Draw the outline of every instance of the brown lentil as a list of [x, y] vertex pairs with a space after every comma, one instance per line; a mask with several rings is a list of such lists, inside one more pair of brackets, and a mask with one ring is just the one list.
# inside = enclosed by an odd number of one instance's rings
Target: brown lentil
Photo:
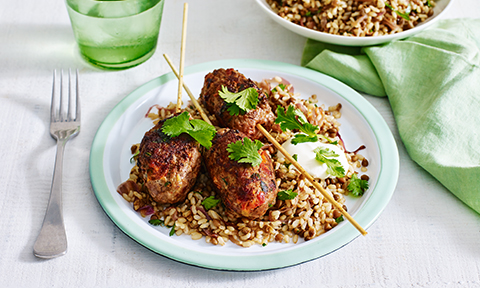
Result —
[[397, 0], [372, 0], [368, 1], [362, 0], [322, 0], [318, 1], [308, 0], [267, 0], [267, 2], [275, 13], [288, 21], [307, 28], [318, 31], [336, 35], [359, 37], [379, 36], [398, 33], [412, 28], [433, 15], [435, 4], [435, 0], [417, 0], [413, 1]]
[[[135, 210], [139, 210], [145, 218], [143, 207], [149, 206], [153, 207], [154, 213], [150, 215], [150, 219], [163, 219], [164, 225], [174, 230], [176, 236], [184, 234], [189, 235], [193, 241], [204, 238], [207, 243], [224, 246], [228, 241], [242, 247], [249, 247], [253, 245], [265, 245], [271, 242], [298, 243], [299, 239], [310, 240], [328, 231], [338, 225], [336, 219], [340, 217], [341, 213], [333, 207], [293, 165], [277, 159], [276, 151], [273, 146], [272, 157], [276, 171], [276, 181], [280, 191], [290, 189], [298, 194], [293, 200], [277, 200], [276, 204], [268, 210], [266, 214], [258, 219], [252, 220], [244, 218], [236, 218], [229, 214], [221, 203], [207, 211], [201, 204], [203, 200], [211, 196], [219, 198], [212, 187], [205, 171], [200, 172], [196, 184], [184, 202], [173, 205], [162, 205], [155, 203], [145, 191], [129, 191], [121, 194], [125, 200], [134, 203]], [[341, 103], [327, 108], [323, 105], [318, 105], [317, 95], [313, 95], [307, 100], [302, 99], [292, 92], [290, 83], [282, 90], [278, 85], [275, 93], [270, 81], [265, 80], [257, 84], [269, 95], [269, 101], [273, 108], [279, 105], [285, 108], [291, 104], [303, 111], [308, 121], [320, 128], [320, 133], [340, 143], [338, 133], [340, 125], [335, 116], [340, 117]], [[347, 187], [356, 167], [368, 162], [363, 156], [353, 153], [346, 154], [350, 166], [345, 177], [339, 178], [316, 179], [346, 211], [344, 194], [348, 194]], [[155, 122], [174, 114], [176, 108], [174, 102], [166, 107], [158, 107], [158, 113], [150, 113], [149, 117]], [[278, 142], [282, 143], [294, 135], [291, 131], [282, 132], [271, 131], [272, 135]], [[142, 188], [142, 179], [138, 174], [138, 167], [134, 166], [131, 171], [129, 180], [136, 182]], [[200, 119], [200, 114], [189, 105], [185, 108], [193, 118]], [[134, 144], [131, 149], [133, 154], [138, 148], [138, 144]], [[368, 179], [368, 175], [362, 174], [361, 179]], [[278, 82], [283, 80], [277, 76], [274, 80]], [[329, 141], [321, 137], [320, 141]], [[310, 7], [306, 5], [303, 9]]]

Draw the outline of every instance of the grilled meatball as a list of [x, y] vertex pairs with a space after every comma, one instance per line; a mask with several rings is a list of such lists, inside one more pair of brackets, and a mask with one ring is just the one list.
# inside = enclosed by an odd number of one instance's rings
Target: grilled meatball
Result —
[[183, 201], [190, 190], [194, 185], [201, 167], [201, 156], [199, 143], [190, 136], [183, 133], [176, 137], [171, 138], [163, 133], [161, 129], [165, 120], [163, 120], [146, 133], [140, 145], [137, 164], [145, 186], [149, 193], [156, 202], [163, 204], [169, 203], [171, 204]]
[[[244, 133], [248, 137], [252, 139], [260, 139], [262, 136], [261, 132], [256, 128], [256, 124], [262, 124], [268, 130], [272, 127], [275, 117], [271, 110], [266, 94], [251, 80], [246, 78], [244, 75], [233, 69], [218, 69], [206, 75], [204, 83], [200, 96], [200, 101], [207, 110], [212, 114], [216, 116], [218, 126], [236, 129]], [[230, 92], [235, 93], [239, 92], [251, 87], [255, 88], [258, 92], [259, 102], [256, 109], [251, 110], [243, 115], [230, 115], [227, 104], [217, 93], [222, 90], [222, 86], [226, 86]]]
[[228, 158], [227, 145], [239, 140], [243, 140], [246, 135], [239, 131], [226, 128], [218, 131], [212, 142], [212, 147], [204, 153], [206, 167], [210, 177], [227, 210], [236, 214], [252, 219], [258, 218], [265, 214], [269, 207], [275, 204], [278, 190], [277, 189], [275, 179], [275, 174], [271, 158], [268, 152], [264, 150], [259, 151], [262, 157], [262, 163], [255, 167], [250, 164], [240, 163]]

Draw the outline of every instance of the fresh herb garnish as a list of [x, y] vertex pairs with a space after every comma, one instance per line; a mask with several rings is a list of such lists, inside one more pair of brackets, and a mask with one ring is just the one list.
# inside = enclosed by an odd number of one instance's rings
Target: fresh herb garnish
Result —
[[239, 140], [233, 143], [228, 144], [226, 151], [227, 150], [230, 154], [227, 156], [231, 159], [236, 161], [240, 163], [249, 163], [253, 166], [258, 166], [262, 162], [262, 158], [258, 151], [264, 145], [261, 141], [257, 140], [253, 141], [246, 137], [242, 140], [244, 141]]
[[208, 210], [216, 206], [220, 201], [220, 199], [215, 199], [214, 196], [209, 196], [201, 202], [201, 203], [207, 211]]
[[352, 195], [357, 196], [362, 196], [364, 193], [368, 188], [369, 187], [368, 180], [363, 180], [357, 177], [357, 174], [354, 173], [351, 178], [350, 181], [349, 186], [348, 184], [347, 189]]
[[249, 111], [255, 109], [259, 101], [258, 96], [258, 92], [255, 88], [251, 87], [235, 93], [230, 92], [227, 87], [222, 85], [222, 89], [219, 93], [219, 96], [229, 104], [227, 109], [231, 115], [239, 115], [240, 113], [244, 114]]
[[321, 147], [317, 147], [317, 148], [313, 150], [316, 155], [315, 159], [323, 164], [326, 164], [327, 168], [327, 173], [332, 176], [336, 177], [341, 178], [345, 176], [345, 171], [340, 161], [336, 159], [332, 158], [326, 158], [329, 157], [338, 157], [339, 155], [337, 154], [332, 150], [328, 148]]
[[430, 1], [431, 0], [427, 0], [427, 5], [428, 7], [432, 7], [433, 6]]
[[287, 189], [289, 190], [280, 191], [278, 192], [277, 197], [279, 200], [291, 200], [295, 198], [298, 194], [298, 193], [292, 191], [292, 189]]
[[202, 120], [196, 119], [189, 120], [189, 116], [188, 112], [184, 112], [177, 116], [167, 119], [164, 123], [162, 127], [162, 132], [170, 137], [174, 137], [178, 136], [183, 133], [185, 133], [189, 135], [197, 141], [203, 146], [208, 149], [213, 145], [211, 141], [216, 134], [216, 130], [214, 126], [209, 124]]
[[175, 222], [174, 224], [171, 228], [170, 233], [169, 231], [169, 236], [173, 236], [175, 233]]
[[229, 185], [226, 179], [225, 178], [221, 178], [227, 187]]
[[[298, 156], [297, 154], [293, 154], [292, 157], [295, 161], [298, 161]], [[292, 166], [292, 163], [286, 163], [285, 165], [288, 170], [291, 164]]]
[[277, 108], [277, 117], [274, 123], [280, 124], [281, 131], [286, 131], [287, 129], [292, 130], [297, 129], [305, 134], [296, 134], [291, 142], [295, 145], [299, 143], [308, 142], [318, 142], [318, 136], [315, 131], [319, 130], [318, 126], [313, 125], [308, 122], [305, 116], [299, 109], [295, 109], [293, 106], [289, 106], [286, 112], [283, 107], [279, 106]]
[[163, 220], [159, 219], [152, 219], [148, 221], [151, 225], [156, 226], [163, 226], [165, 225]]
[[399, 16], [403, 18], [408, 21], [410, 21], [410, 19], [409, 15], [411, 11], [411, 6], [410, 2], [407, 8], [404, 13], [401, 12], [396, 9], [393, 8], [389, 3], [385, 3], [385, 7], [386, 6], [389, 8]]
[[139, 154], [139, 150], [138, 147], [135, 153], [130, 159], [130, 163], [133, 164], [135, 162], [136, 158]]
[[333, 141], [328, 137], [324, 135], [320, 134], [318, 134], [319, 137], [326, 140], [329, 144], [337, 145], [338, 143], [338, 141]]
[[173, 226], [166, 226], [164, 220], [158, 219], [151, 219], [148, 221], [151, 225], [156, 226], [161, 226], [169, 228], [171, 228], [170, 233], [169, 231], [169, 236], [173, 236], [175, 232], [175, 222]]
[[168, 182], [165, 182], [164, 186], [166, 187], [172, 183], [170, 181], [166, 181]]
[[318, 141], [318, 137], [313, 135], [311, 136], [310, 136], [303, 134], [297, 134], [292, 138], [291, 142], [292, 144], [297, 145], [298, 143], [311, 142], [316, 142]]
[[276, 93], [278, 91], [277, 88], [277, 87], [281, 89], [283, 91], [285, 91], [286, 85], [282, 83], [279, 84], [273, 89], [272, 90], [273, 93]]
[[335, 218], [335, 222], [338, 223], [342, 222], [343, 221], [344, 221], [343, 215], [342, 215], [337, 218]]

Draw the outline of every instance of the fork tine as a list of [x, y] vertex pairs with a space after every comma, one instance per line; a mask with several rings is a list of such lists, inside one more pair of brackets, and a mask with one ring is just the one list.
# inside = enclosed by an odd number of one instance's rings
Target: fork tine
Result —
[[72, 102], [72, 92], [71, 74], [71, 70], [69, 67], [68, 72], [68, 95], [67, 100], [68, 98], [67, 109], [67, 117], [66, 121], [72, 121], [73, 119], [71, 105], [73, 105]]
[[53, 122], [56, 120], [55, 113], [56, 115], [55, 107], [56, 109], [55, 101], [56, 103], [55, 83], [56, 81], [56, 69], [54, 69], [53, 74], [53, 81], [51, 105], [50, 121]]
[[65, 111], [64, 110], [64, 102], [63, 104], [64, 98], [64, 93], [63, 88], [64, 90], [63, 83], [63, 69], [61, 69], [60, 78], [60, 98], [59, 115], [59, 121], [62, 122], [65, 120], [64, 115]]
[[75, 86], [76, 102], [76, 110], [75, 121], [80, 121], [81, 119], [81, 108], [79, 95], [78, 82], [78, 69], [76, 69], [76, 77], [75, 82], [76, 82]]

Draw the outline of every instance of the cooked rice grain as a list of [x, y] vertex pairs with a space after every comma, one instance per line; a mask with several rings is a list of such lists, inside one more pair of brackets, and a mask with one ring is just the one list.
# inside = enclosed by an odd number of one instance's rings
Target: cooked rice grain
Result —
[[[219, 199], [211, 184], [205, 171], [201, 171], [194, 187], [188, 194], [184, 202], [173, 205], [161, 205], [154, 202], [146, 191], [137, 192], [129, 191], [122, 194], [125, 200], [133, 203], [133, 207], [145, 217], [149, 206], [154, 210], [150, 219], [163, 219], [163, 225], [170, 228], [175, 235], [179, 236], [183, 234], [190, 235], [192, 240], [199, 240], [204, 238], [207, 243], [224, 246], [228, 241], [242, 247], [249, 247], [253, 245], [266, 245], [270, 242], [293, 243], [298, 243], [300, 239], [311, 240], [337, 226], [341, 213], [333, 207], [313, 185], [291, 164], [276, 158], [276, 148], [269, 147], [276, 171], [276, 181], [279, 191], [290, 189], [299, 195], [291, 200], [277, 200], [276, 204], [268, 210], [266, 214], [259, 219], [251, 220], [230, 215], [222, 204], [217, 205], [207, 211], [202, 205], [202, 201], [210, 196]], [[282, 89], [277, 84], [285, 81], [279, 77], [258, 83], [261, 88], [270, 95], [269, 100], [272, 107], [293, 105], [305, 114], [309, 122], [320, 127], [320, 133], [327, 137], [339, 142], [339, 147], [343, 148], [338, 133], [341, 124], [336, 120], [341, 117], [341, 103], [327, 108], [323, 105], [318, 105], [317, 95], [313, 95], [307, 100], [302, 99], [292, 92], [290, 83]], [[337, 178], [315, 179], [346, 210], [344, 195], [348, 194], [347, 190], [348, 182], [358, 166], [366, 169], [368, 162], [361, 154], [350, 152], [345, 154], [351, 165], [342, 179]], [[148, 113], [155, 123], [174, 114], [176, 106], [172, 103], [166, 107], [157, 107], [158, 113]], [[282, 143], [292, 136], [292, 131], [280, 132], [271, 131], [272, 136], [278, 141]], [[142, 181], [138, 174], [138, 168], [135, 164], [131, 171], [130, 179], [142, 186]], [[194, 118], [202, 118], [192, 105], [188, 105], [186, 109]], [[134, 144], [131, 149], [133, 155], [138, 150], [138, 144]], [[362, 179], [369, 176], [362, 174]], [[276, 87], [275, 92], [269, 92]]]
[[307, 28], [331, 34], [338, 35], [359, 37], [370, 36], [378, 36], [392, 34], [404, 31], [414, 27], [434, 14], [435, 0], [323, 0], [319, 1], [307, 0], [267, 0], [273, 11], [283, 18], [291, 22]]

